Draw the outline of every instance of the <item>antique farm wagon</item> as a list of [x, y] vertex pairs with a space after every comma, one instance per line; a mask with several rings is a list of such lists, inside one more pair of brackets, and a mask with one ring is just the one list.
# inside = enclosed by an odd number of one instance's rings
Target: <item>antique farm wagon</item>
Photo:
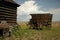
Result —
[[[19, 5], [12, 0], [0, 0], [0, 34], [3, 34], [4, 30], [10, 29], [11, 26], [13, 27], [13, 26], [16, 26], [18, 24], [16, 23], [17, 20], [16, 20], [17, 19], [17, 8]], [[8, 25], [10, 25], [8, 26]], [[10, 27], [9, 26], [10, 26]]]
[[47, 13], [45, 14], [31, 14], [32, 18], [32, 20], [31, 18], [29, 24], [32, 26], [29, 28], [38, 29], [43, 29], [41, 28], [46, 27], [50, 28], [51, 27], [52, 19], [52, 14]]

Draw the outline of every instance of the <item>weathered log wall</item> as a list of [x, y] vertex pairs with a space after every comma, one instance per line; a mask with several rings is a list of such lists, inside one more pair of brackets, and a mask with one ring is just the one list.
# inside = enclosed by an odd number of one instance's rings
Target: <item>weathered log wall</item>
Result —
[[6, 33], [9, 33], [10, 36], [11, 34], [10, 35], [11, 31], [12, 27], [15, 27], [17, 24], [17, 8], [19, 5], [12, 0], [0, 0], [0, 37], [2, 35], [6, 35]]
[[17, 17], [16, 13], [16, 9], [14, 9], [7, 7], [1, 5], [0, 8], [0, 21], [5, 20], [9, 23], [16, 23], [16, 15]]
[[17, 8], [19, 5], [15, 3], [14, 4], [11, 0], [11, 2], [4, 0], [3, 1], [1, 0], [0, 3], [0, 22], [3, 21], [5, 21], [10, 24], [16, 24], [17, 22]]

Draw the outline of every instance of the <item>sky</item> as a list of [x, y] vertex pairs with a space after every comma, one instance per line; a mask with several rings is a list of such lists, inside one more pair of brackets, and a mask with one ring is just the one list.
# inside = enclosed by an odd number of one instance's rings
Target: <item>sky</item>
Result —
[[35, 14], [39, 13], [40, 14], [45, 13], [49, 13], [53, 14], [53, 19], [51, 20], [56, 21], [60, 21], [60, 0], [13, 0], [20, 5], [22, 6], [17, 7], [17, 21], [29, 21], [31, 19], [31, 15], [29, 14], [37, 13]]

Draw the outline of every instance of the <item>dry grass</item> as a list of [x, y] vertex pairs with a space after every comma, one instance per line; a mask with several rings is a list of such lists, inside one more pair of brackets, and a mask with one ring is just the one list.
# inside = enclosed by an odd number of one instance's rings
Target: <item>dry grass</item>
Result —
[[50, 30], [33, 30], [25, 29], [21, 29], [18, 31], [16, 30], [15, 34], [14, 32], [15, 37], [16, 38], [14, 39], [19, 38], [19, 40], [60, 40], [60, 28], [53, 28]]
[[[13, 40], [60, 40], [60, 25], [59, 25], [60, 23], [58, 23], [53, 24], [53, 26], [51, 30], [36, 30], [28, 29], [28, 25], [27, 27], [26, 23], [22, 23], [20, 24], [21, 26], [17, 28], [15, 28], [11, 31], [13, 31], [12, 34], [12, 36], [8, 39]], [[57, 24], [57, 26], [55, 26], [56, 24]]]
[[15, 33], [16, 37], [20, 39], [18, 40], [60, 40], [60, 24], [59, 26], [60, 23], [58, 22], [54, 22], [52, 25], [52, 29], [50, 30], [36, 30], [28, 29], [28, 25], [27, 27], [26, 22], [24, 23], [19, 24], [22, 25], [19, 27], [21, 27], [19, 31], [16, 30], [17, 33]]
[[59, 27], [60, 25], [60, 21], [56, 22], [52, 22], [52, 26], [55, 27]]

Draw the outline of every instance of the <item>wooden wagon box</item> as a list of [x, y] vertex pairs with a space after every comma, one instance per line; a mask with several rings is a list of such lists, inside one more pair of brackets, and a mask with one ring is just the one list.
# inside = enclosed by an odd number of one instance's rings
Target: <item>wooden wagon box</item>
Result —
[[32, 20], [31, 18], [29, 24], [30, 24], [32, 28], [42, 28], [43, 26], [50, 27], [51, 27], [52, 19], [52, 14], [48, 13], [44, 14], [29, 14], [32, 16]]

